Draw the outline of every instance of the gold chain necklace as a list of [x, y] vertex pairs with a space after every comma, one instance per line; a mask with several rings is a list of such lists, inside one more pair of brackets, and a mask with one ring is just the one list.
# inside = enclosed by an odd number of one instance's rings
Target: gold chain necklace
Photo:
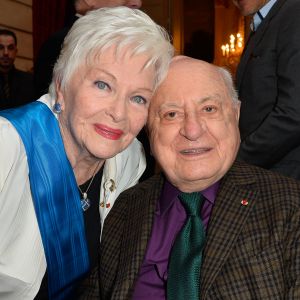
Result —
[[81, 206], [83, 210], [84, 211], [85, 211], [91, 206], [91, 202], [89, 198], [88, 199], [88, 194], [87, 194], [92, 183], [95, 177], [96, 173], [97, 170], [99, 165], [100, 165], [100, 161], [99, 161], [95, 169], [91, 180], [90, 181], [88, 186], [85, 192], [82, 191], [79, 185], [78, 184], [78, 188], [82, 195], [81, 202]]

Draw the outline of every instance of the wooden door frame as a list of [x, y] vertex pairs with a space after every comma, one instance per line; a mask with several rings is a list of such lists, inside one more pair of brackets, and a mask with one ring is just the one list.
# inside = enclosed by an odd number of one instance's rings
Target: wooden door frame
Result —
[[183, 0], [169, 0], [170, 6], [169, 4], [170, 9], [171, 23], [171, 32], [173, 39], [173, 44], [176, 50], [177, 54], [182, 54], [184, 49], [184, 21], [183, 16], [184, 18], [183, 9]]

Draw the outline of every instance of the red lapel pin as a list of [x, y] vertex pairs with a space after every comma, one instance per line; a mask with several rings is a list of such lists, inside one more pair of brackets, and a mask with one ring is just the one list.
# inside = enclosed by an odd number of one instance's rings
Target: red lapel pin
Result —
[[243, 199], [241, 202], [241, 203], [243, 206], [247, 206], [249, 203], [247, 199]]

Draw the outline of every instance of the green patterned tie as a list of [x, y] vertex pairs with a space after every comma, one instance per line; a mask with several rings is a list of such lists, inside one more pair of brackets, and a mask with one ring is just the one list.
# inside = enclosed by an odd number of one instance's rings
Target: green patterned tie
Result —
[[184, 226], [177, 236], [171, 252], [168, 270], [167, 291], [167, 300], [200, 300], [200, 271], [202, 259], [202, 252], [205, 241], [205, 232], [201, 218], [201, 207], [204, 197], [199, 193], [195, 192], [193, 193], [183, 193], [178, 196], [186, 210], [187, 216], [186, 222]]

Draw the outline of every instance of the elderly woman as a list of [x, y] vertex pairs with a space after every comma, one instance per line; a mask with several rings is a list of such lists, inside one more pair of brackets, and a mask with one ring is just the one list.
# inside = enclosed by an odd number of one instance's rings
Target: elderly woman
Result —
[[101, 224], [119, 193], [136, 183], [145, 168], [142, 147], [135, 137], [146, 122], [149, 103], [155, 89], [165, 75], [174, 50], [165, 31], [139, 10], [121, 7], [96, 10], [79, 19], [73, 26], [65, 40], [61, 54], [54, 68], [53, 79], [48, 94], [37, 101], [22, 107], [1, 112], [0, 127], [0, 299], [46, 299], [41, 295], [44, 289], [39, 286], [48, 287], [50, 299], [77, 299], [76, 289], [97, 263]]

